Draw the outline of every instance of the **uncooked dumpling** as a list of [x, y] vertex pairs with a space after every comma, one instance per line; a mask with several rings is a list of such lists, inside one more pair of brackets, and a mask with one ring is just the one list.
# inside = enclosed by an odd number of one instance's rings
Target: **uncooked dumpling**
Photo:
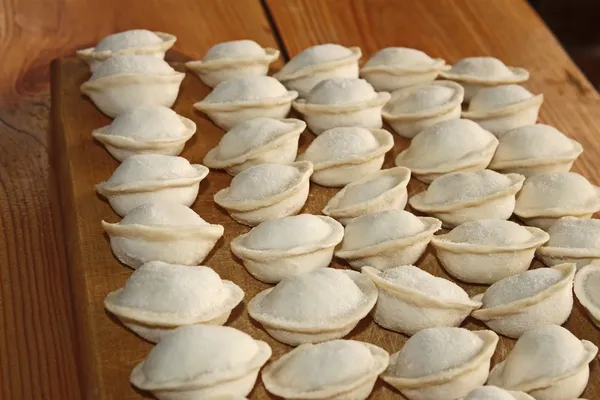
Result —
[[527, 332], [546, 325], [559, 325], [564, 323], [570, 315], [573, 307], [573, 281], [576, 269], [574, 264], [561, 264], [551, 268], [540, 268], [528, 271], [502, 279], [489, 287], [483, 295], [474, 296], [474, 299], [482, 301], [482, 307], [472, 313], [473, 317], [482, 321], [496, 332], [509, 337], [516, 338]]
[[589, 364], [596, 356], [598, 349], [593, 343], [578, 339], [566, 329], [556, 325], [548, 325], [526, 333], [519, 339], [505, 360], [495, 366], [491, 372], [488, 384], [498, 386], [508, 390], [517, 390], [526, 392], [536, 399], [556, 400], [577, 398], [584, 390], [588, 382], [589, 370]]
[[400, 351], [390, 356], [390, 363], [388, 368], [382, 376], [384, 380], [398, 390], [409, 400], [429, 399], [444, 400], [451, 400], [465, 396], [472, 390], [482, 385], [487, 380], [491, 358], [495, 350], [499, 338], [493, 331], [471, 331], [461, 328], [445, 327], [424, 329], [408, 339]]
[[440, 122], [423, 130], [414, 137], [408, 148], [399, 153], [395, 161], [396, 165], [403, 166], [410, 169], [413, 176], [427, 184], [437, 177], [448, 173], [462, 171], [462, 172], [484, 170], [490, 162], [498, 145], [498, 139], [475, 123], [464, 119], [459, 119]]
[[227, 210], [232, 217], [239, 222], [247, 225], [254, 226], [267, 220], [280, 218], [296, 214], [303, 206], [308, 196], [310, 176], [313, 170], [312, 163], [305, 161], [300, 161], [289, 165], [273, 164], [260, 164], [244, 170], [233, 178], [229, 187], [221, 190], [215, 194], [214, 199], [217, 204]]
[[359, 72], [358, 60], [360, 59], [362, 54], [360, 48], [356, 47], [346, 47], [336, 44], [332, 44], [328, 43], [314, 46], [305, 49], [292, 58], [280, 71], [276, 72], [273, 76], [280, 81], [291, 90], [298, 91], [301, 97], [306, 97], [312, 88], [324, 79], [336, 77], [347, 78], [358, 78]]
[[313, 163], [314, 171], [312, 181], [323, 186], [334, 187], [339, 187], [378, 171], [383, 164], [385, 155], [392, 148], [394, 143], [392, 135], [383, 129], [376, 129], [370, 130], [359, 127], [341, 127], [327, 130], [313, 141], [304, 153], [298, 156], [298, 160], [309, 161]]
[[518, 196], [515, 211], [516, 215], [529, 225], [539, 227], [546, 230], [562, 216], [572, 216], [582, 218], [590, 218], [593, 213], [600, 210], [600, 189], [589, 182], [585, 177], [573, 172], [553, 172], [532, 176], [526, 180]]
[[302, 214], [263, 222], [249, 232], [234, 239], [231, 243], [232, 252], [243, 261], [244, 265], [253, 276], [262, 281], [270, 283], [277, 283], [282, 279], [321, 268], [325, 268], [330, 264], [335, 246], [343, 239], [343, 227], [332, 218], [307, 214]]
[[288, 399], [294, 398], [329, 399], [340, 396], [359, 400], [366, 399], [370, 394], [379, 374], [388, 366], [389, 354], [384, 350], [372, 344], [350, 340], [333, 340], [318, 344], [304, 344], [291, 351], [264, 369], [262, 375], [263, 382], [268, 391], [278, 396]]
[[272, 77], [266, 76], [241, 76], [221, 82], [202, 100], [194, 104], [194, 108], [208, 115], [215, 124], [224, 129], [228, 130], [249, 119], [261, 117], [279, 119], [283, 119], [289, 113], [292, 101], [298, 96], [297, 92], [287, 90], [282, 84]]
[[142, 390], [149, 391], [159, 399], [188, 398], [242, 398], [248, 395], [253, 387], [260, 369], [271, 356], [271, 350], [267, 343], [259, 341], [236, 329], [228, 327], [205, 325], [192, 325], [178, 328], [168, 335], [153, 348], [147, 358], [134, 368], [130, 378], [132, 384]]
[[343, 337], [351, 331], [361, 319], [365, 317], [375, 304], [377, 297], [377, 290], [372, 282], [358, 272], [326, 268], [322, 268], [314, 271], [284, 279], [273, 288], [265, 290], [252, 299], [248, 306], [249, 315], [257, 321], [277, 340], [290, 345], [297, 345], [303, 343], [314, 343]]

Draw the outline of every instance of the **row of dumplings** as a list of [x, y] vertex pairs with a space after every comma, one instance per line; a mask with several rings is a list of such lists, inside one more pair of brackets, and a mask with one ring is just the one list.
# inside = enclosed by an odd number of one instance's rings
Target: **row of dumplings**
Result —
[[[232, 241], [231, 248], [254, 277], [270, 283], [280, 283], [251, 299], [248, 312], [277, 340], [293, 345], [342, 338], [371, 310], [379, 325], [416, 337], [424, 329], [459, 325], [470, 313], [496, 331], [513, 338], [545, 325], [563, 323], [571, 312], [575, 266], [561, 262], [576, 262], [581, 267], [597, 257], [599, 247], [588, 234], [585, 244], [562, 232], [563, 242], [552, 243], [553, 234], [496, 219], [476, 221], [486, 217], [508, 219], [515, 207], [515, 195], [523, 184], [523, 176], [508, 184], [485, 167], [529, 176], [551, 171], [531, 198], [583, 184], [568, 171], [582, 147], [553, 128], [534, 124], [542, 99], [513, 84], [527, 80], [526, 70], [506, 68], [499, 60], [487, 58], [466, 59], [449, 69], [442, 60], [424, 60], [425, 54], [409, 49], [388, 48], [376, 54], [362, 69], [363, 80], [357, 79], [360, 50], [334, 45], [315, 46], [297, 55], [276, 76], [286, 87], [264, 74], [279, 53], [246, 40], [215, 45], [202, 60], [187, 64], [214, 91], [195, 106], [228, 132], [217, 146], [207, 154], [203, 163], [236, 176], [214, 199], [238, 222], [257, 227]], [[167, 399], [193, 386], [210, 398], [239, 398], [250, 392], [261, 365], [271, 356], [265, 349], [252, 353], [266, 359], [253, 365], [242, 386], [215, 387], [216, 378], [183, 384], [167, 370], [176, 369], [194, 329], [207, 327], [187, 327], [189, 332], [176, 339], [177, 326], [195, 324], [224, 324], [244, 295], [243, 290], [206, 267], [188, 267], [201, 263], [223, 233], [223, 226], [208, 224], [188, 207], [197, 196], [199, 183], [209, 170], [176, 157], [196, 128], [169, 109], [178, 94], [176, 79], [154, 79], [139, 92], [140, 75], [166, 73], [160, 52], [141, 51], [142, 57], [128, 46], [134, 43], [143, 49], [148, 31], [112, 35], [114, 48], [99, 59], [89, 58], [93, 80], [114, 76], [87, 93], [104, 113], [117, 117], [112, 124], [93, 133], [122, 164], [98, 190], [124, 219], [116, 224], [103, 223], [115, 255], [124, 263], [137, 269], [122, 289], [108, 295], [104, 305], [138, 335], [158, 344], [148, 358], [160, 372], [133, 370], [132, 383]], [[322, 386], [340, 388], [339, 376], [315, 368], [325, 362], [339, 362], [333, 351], [311, 360], [305, 349], [351, 341], [334, 340], [320, 345], [302, 345], [265, 369], [263, 379], [268, 390], [287, 399]], [[441, 219], [446, 227], [459, 226], [448, 234], [434, 237], [442, 222], [404, 212], [411, 172], [425, 183], [463, 173], [465, 177], [443, 183], [437, 193], [460, 191], [443, 198], [444, 205], [423, 210], [411, 203], [412, 207]], [[423, 253], [431, 240], [449, 274], [465, 281], [493, 284], [486, 292], [472, 299], [456, 284], [411, 266]], [[322, 212], [341, 221], [345, 228], [332, 218], [308, 215], [295, 216], [308, 198], [309, 179], [322, 186], [343, 187]], [[380, 171], [385, 153], [393, 147], [393, 136], [381, 129], [382, 115], [401, 136], [415, 137], [410, 148], [398, 156], [396, 168]], [[580, 290], [592, 315], [599, 313], [591, 285], [600, 274], [590, 265], [581, 269]], [[565, 205], [550, 220], [567, 215], [582, 216], [582, 203], [596, 208], [598, 193]], [[278, 382], [268, 383], [267, 371], [299, 352], [299, 362]], [[412, 381], [408, 387], [387, 380], [410, 398], [441, 399], [446, 388], [422, 397], [421, 388]], [[478, 388], [485, 380], [461, 389], [461, 397], [473, 389], [473, 396], [514, 396], [496, 387]], [[334, 253], [364, 273], [326, 269], [339, 242], [343, 245]], [[318, 136], [304, 154], [297, 156], [299, 135], [308, 125]], [[355, 396], [366, 399], [378, 374], [386, 368], [379, 353], [379, 366]], [[527, 272], [536, 249], [540, 257], [555, 267]], [[307, 122], [284, 118], [293, 104]], [[460, 119], [463, 98], [472, 102], [463, 116], [479, 123]], [[567, 398], [580, 394], [588, 383], [580, 381]], [[590, 233], [595, 233], [594, 220], [580, 220]], [[160, 137], [171, 126], [179, 126], [170, 137]], [[376, 92], [418, 85], [391, 94]], [[483, 270], [484, 251], [493, 255]], [[433, 80], [439, 75], [460, 83]], [[505, 200], [507, 187], [518, 186]], [[547, 399], [567, 399], [561, 393]], [[511, 267], [498, 269], [498, 260]], [[499, 382], [497, 386], [521, 390]], [[345, 382], [358, 382], [354, 375]], [[323, 392], [323, 399], [336, 391]]]
[[[215, 123], [227, 130], [244, 120], [255, 117], [285, 118], [294, 100], [294, 107], [304, 115], [309, 127], [316, 134], [336, 126], [359, 126], [371, 129], [381, 128], [382, 114], [400, 135], [411, 137], [423, 129], [440, 121], [460, 118], [463, 99], [471, 102], [464, 116], [478, 122], [486, 129], [497, 134], [513, 128], [534, 123], [544, 96], [535, 96], [516, 84], [528, 80], [529, 74], [525, 69], [506, 67], [500, 60], [490, 57], [472, 57], [463, 59], [451, 68], [442, 59], [434, 59], [419, 50], [391, 47], [379, 51], [359, 69], [360, 49], [331, 44], [317, 45], [304, 50], [286, 64], [273, 78], [266, 76], [270, 63], [279, 57], [279, 51], [262, 47], [253, 41], [239, 40], [216, 45], [207, 52], [203, 60], [187, 62], [187, 68], [194, 72], [209, 86], [215, 88], [206, 98], [193, 106], [211, 117]], [[89, 64], [94, 74], [81, 88], [105, 114], [113, 117], [142, 105], [162, 105], [170, 107], [174, 102], [184, 74], [174, 70], [161, 58], [176, 40], [171, 34], [141, 30], [132, 30], [108, 36], [95, 47], [77, 52]], [[449, 81], [433, 81], [440, 75]], [[366, 80], [358, 79], [359, 70]]]
[[[314, 344], [302, 344], [262, 369], [261, 378], [267, 390], [277, 396], [288, 399], [366, 399], [370, 394], [379, 376], [410, 400], [575, 400], [584, 391], [590, 373], [589, 364], [596, 356], [598, 349], [592, 342], [578, 339], [566, 329], [556, 325], [548, 325], [526, 333], [516, 343], [512, 351], [490, 371], [490, 363], [499, 339], [495, 333], [487, 330], [471, 331], [461, 328], [431, 328], [422, 330], [410, 338], [398, 352], [390, 355], [383, 349], [369, 343], [351, 340], [332, 340]], [[137, 387], [150, 391], [159, 399], [241, 399], [249, 393], [258, 377], [261, 368], [271, 356], [272, 352], [268, 344], [233, 328], [205, 325], [194, 325], [179, 328], [154, 347], [146, 359], [139, 363], [132, 372], [131, 381]]]
[[[527, 229], [508, 221], [484, 220], [464, 224], [444, 235], [432, 236], [440, 222], [426, 217], [418, 218], [404, 211], [384, 211], [355, 219], [345, 228], [329, 217], [304, 214], [265, 222], [231, 241], [231, 249], [243, 262], [249, 273], [259, 280], [278, 285], [260, 294], [249, 303], [249, 315], [260, 322], [277, 340], [294, 345], [323, 338], [309, 336], [308, 329], [342, 338], [372, 310], [375, 321], [385, 328], [410, 335], [428, 327], [460, 325], [469, 314], [482, 321], [498, 333], [515, 338], [527, 331], [543, 325], [564, 323], [571, 313], [573, 302], [572, 288], [575, 279], [579, 299], [596, 320], [600, 304], [593, 288], [599, 277], [593, 263], [580, 269], [581, 278], [576, 278], [577, 264], [564, 262], [564, 257], [550, 258], [549, 268], [528, 270], [537, 246], [548, 240], [548, 234], [535, 228]], [[177, 225], [178, 219], [169, 219], [170, 226], [152, 226], [155, 221], [175, 216], [200, 219], [194, 212], [183, 206], [153, 203], [139, 208], [146, 212], [146, 220], [133, 222], [129, 216], [117, 224], [105, 224], [114, 253], [123, 263], [137, 269], [128, 281], [123, 293], [142, 298], [165, 299], [172, 293], [197, 299], [186, 307], [161, 300], [160, 307], [175, 307], [170, 313], [187, 315], [189, 306], [201, 314], [195, 323], [207, 321], [202, 315], [207, 311], [221, 309], [213, 303], [218, 297], [201, 285], [190, 285], [194, 278], [185, 276], [188, 269], [197, 275], [199, 269], [173, 265], [195, 265], [200, 263], [222, 233], [222, 226], [200, 225]], [[409, 264], [418, 260], [431, 240], [442, 264], [451, 275], [465, 281], [491, 285], [485, 292], [472, 298], [455, 283], [432, 275]], [[288, 327], [281, 321], [287, 336], [282, 338], [259, 310], [262, 297], [273, 308], [268, 314], [293, 323]], [[361, 270], [368, 279], [353, 271], [342, 271], [328, 268], [335, 250], [337, 256], [348, 261], [353, 268]], [[241, 301], [244, 292], [236, 287], [235, 302], [229, 302], [231, 296], [223, 297], [223, 304], [229, 304], [228, 312]], [[139, 302], [138, 314], [157, 313], [156, 305]], [[561, 249], [555, 245], [536, 249], [542, 258], [548, 260], [544, 254]], [[334, 330], [327, 323], [345, 316], [342, 330]], [[152, 321], [140, 317], [137, 322], [146, 326], [145, 331], [151, 332]], [[154, 286], [140, 282], [163, 276]], [[117, 310], [116, 315], [130, 321], [136, 319]], [[293, 337], [294, 326], [301, 327], [301, 336]], [[148, 267], [148, 263], [162, 263], [162, 267]], [[140, 334], [151, 342], [158, 340]], [[564, 222], [567, 226], [572, 222], [568, 217]]]

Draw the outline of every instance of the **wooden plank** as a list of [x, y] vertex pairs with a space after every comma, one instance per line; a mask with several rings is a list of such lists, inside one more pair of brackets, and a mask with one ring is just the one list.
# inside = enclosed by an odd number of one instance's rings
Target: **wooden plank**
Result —
[[[392, 1], [388, 0], [266, 0], [282, 42], [291, 57], [311, 45], [331, 42], [349, 46], [360, 46], [364, 54], [363, 60], [379, 49], [390, 46], [402, 46], [420, 49], [433, 56], [445, 58], [450, 64], [465, 56], [488, 55], [498, 57], [509, 65], [522, 66], [531, 71], [531, 79], [526, 85], [533, 93], [544, 92], [545, 99], [540, 118], [542, 122], [552, 125], [581, 142], [586, 150], [575, 164], [574, 170], [583, 174], [595, 184], [600, 184], [600, 135], [600, 96], [578, 69], [540, 19], [524, 0], [483, 1], [473, 0]], [[565, 326], [578, 337], [600, 344], [600, 334], [577, 303]], [[389, 351], [397, 351], [405, 340], [404, 336], [387, 332], [368, 323], [356, 337], [381, 345]], [[593, 363], [588, 387], [583, 396], [590, 399], [600, 398], [600, 366], [597, 358]], [[430, 253], [419, 262], [419, 266], [438, 276], [448, 277]], [[492, 362], [502, 360], [514, 344], [513, 340], [502, 338]], [[391, 166], [396, 154], [406, 147], [408, 142], [396, 136], [396, 146], [387, 156], [385, 166]], [[390, 388], [377, 388], [372, 398], [391, 398]], [[423, 190], [424, 186], [412, 180], [408, 194]], [[461, 284], [471, 294], [481, 292], [486, 288]], [[480, 325], [468, 320], [466, 327], [481, 329]], [[541, 266], [536, 260], [534, 267]]]
[[[77, 327], [78, 346], [81, 353], [80, 365], [84, 399], [133, 399], [147, 396], [132, 389], [129, 383], [129, 375], [133, 366], [146, 356], [152, 346], [126, 330], [104, 311], [103, 300], [106, 294], [123, 285], [132, 270], [119, 264], [112, 254], [107, 240], [99, 224], [101, 220], [117, 221], [118, 217], [102, 199], [95, 194], [94, 185], [109, 178], [118, 164], [90, 135], [93, 129], [110, 123], [87, 99], [80, 95], [78, 86], [90, 76], [86, 67], [78, 60], [71, 58], [57, 61], [52, 65], [52, 123], [56, 142], [53, 154], [59, 177], [64, 224]], [[259, 0], [205, 1], [186, 0], [174, 2], [144, 1], [144, 5], [126, 2], [110, 16], [116, 22], [109, 31], [115, 31], [140, 27], [170, 32], [178, 36], [176, 51], [170, 52], [170, 58], [181, 61], [200, 56], [211, 46], [222, 41], [247, 38], [255, 40], [264, 46], [277, 47]], [[200, 196], [194, 207], [207, 221], [224, 224], [226, 228], [226, 240], [219, 242], [218, 249], [206, 263], [214, 268], [225, 278], [234, 280], [246, 289], [249, 297], [264, 286], [259, 286], [231, 257], [228, 246], [229, 239], [244, 230], [215, 207], [211, 197], [217, 190], [228, 185], [230, 178], [224, 174], [216, 173], [203, 183]], [[200, 163], [205, 153], [218, 142], [223, 133], [206, 119], [193, 112], [192, 104], [210, 92], [195, 76], [187, 75], [174, 110], [195, 120], [198, 125], [197, 135], [190, 142], [182, 156]], [[246, 330], [255, 336], [268, 336], [251, 325], [245, 312], [240, 308], [231, 318], [233, 326]], [[94, 30], [94, 41], [108, 32], [103, 25]], [[182, 64], [175, 61], [176, 68], [182, 69]]]

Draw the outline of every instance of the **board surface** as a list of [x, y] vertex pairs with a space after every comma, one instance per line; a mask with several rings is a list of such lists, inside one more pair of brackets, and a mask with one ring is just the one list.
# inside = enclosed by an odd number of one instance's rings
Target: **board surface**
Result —
[[[555, 40], [545, 28], [531, 32], [517, 26], [507, 30], [504, 23], [532, 10], [518, 8], [522, 1], [512, 2], [517, 8], [516, 15], [502, 18], [504, 10], [488, 11], [464, 7], [458, 12], [456, 4], [499, 4], [495, 2], [440, 1], [439, 9], [402, 7], [403, 2], [394, 2], [394, 6], [383, 7], [391, 2], [382, 0], [341, 2], [332, 1], [272, 0], [268, 2], [283, 42], [292, 56], [311, 44], [330, 42], [361, 46], [366, 54], [388, 45], [403, 45], [420, 48], [435, 56], [445, 57], [451, 61], [472, 54], [493, 54], [512, 64], [529, 68], [533, 76], [527, 87], [534, 92], [543, 91], [546, 97], [541, 116], [542, 121], [553, 125], [583, 143], [586, 151], [574, 167], [598, 185], [600, 141], [597, 136], [600, 112], [597, 94], [560, 48], [540, 59], [527, 52], [534, 44], [523, 44], [523, 50], [519, 52], [520, 34], [529, 34], [524, 40]], [[91, 131], [110, 122], [88, 99], [80, 95], [78, 86], [90, 76], [84, 64], [71, 57], [53, 63], [52, 86], [53, 127], [55, 138], [54, 158], [56, 162], [76, 319], [80, 366], [85, 398], [94, 399], [137, 399], [146, 396], [129, 385], [130, 370], [147, 355], [152, 346], [126, 329], [103, 309], [103, 299], [106, 294], [123, 286], [132, 271], [115, 260], [100, 224], [101, 219], [113, 223], [119, 220], [106, 201], [96, 194], [94, 185], [108, 179], [118, 164], [91, 136]], [[213, 268], [225, 279], [231, 280], [243, 288], [246, 294], [243, 304], [234, 310], [228, 324], [271, 344], [274, 360], [292, 348], [275, 341], [248, 317], [246, 304], [256, 294], [269, 286], [252, 278], [228, 250], [231, 239], [250, 230], [234, 221], [213, 202], [213, 195], [229, 184], [231, 178], [222, 171], [211, 171], [200, 187], [200, 193], [192, 208], [208, 222], [222, 224], [226, 232], [204, 264]], [[223, 133], [203, 115], [193, 111], [192, 104], [210, 91], [195, 77], [189, 73], [184, 80], [174, 110], [197, 122], [197, 133], [188, 143], [182, 155], [193, 163], [200, 163], [210, 148], [217, 144]], [[397, 351], [406, 340], [405, 336], [380, 328], [368, 317], [347, 337], [376, 344], [391, 352]], [[600, 334], [577, 303], [566, 326], [578, 337], [600, 343]], [[317, 214], [337, 190], [312, 185], [304, 212]], [[584, 397], [591, 399], [600, 398], [600, 368], [596, 359], [592, 365], [590, 383]], [[429, 251], [417, 265], [438, 276], [448, 277]], [[397, 393], [379, 380], [371, 399], [399, 398]], [[275, 40], [268, 32], [247, 30], [246, 35], [266, 46], [276, 46]], [[494, 364], [503, 358], [514, 344], [513, 340], [502, 338], [493, 359]], [[396, 136], [396, 146], [387, 154], [385, 168], [392, 167], [395, 156], [408, 142]], [[214, 43], [232, 39], [227, 32], [202, 40], [200, 54]], [[259, 381], [249, 398], [254, 399], [271, 399]], [[185, 57], [173, 52], [168, 56], [179, 70]], [[306, 130], [301, 137], [301, 153], [314, 136]], [[471, 294], [482, 292], [486, 287], [460, 284]], [[409, 195], [425, 188], [413, 180], [409, 186]], [[352, 17], [363, 29], [359, 35], [357, 28], [343, 23]], [[485, 328], [469, 318], [464, 326], [474, 329]], [[421, 18], [422, 24], [408, 24], [403, 22]], [[565, 84], [566, 75], [578, 83]], [[500, 35], [506, 43], [501, 45], [494, 35]], [[332, 266], [348, 268], [336, 261]]]

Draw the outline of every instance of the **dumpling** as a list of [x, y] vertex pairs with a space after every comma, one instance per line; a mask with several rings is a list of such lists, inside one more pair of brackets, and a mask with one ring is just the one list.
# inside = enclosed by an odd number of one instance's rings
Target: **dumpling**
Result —
[[439, 176], [453, 172], [459, 172], [480, 171], [486, 169], [491, 160], [498, 145], [498, 139], [493, 135], [472, 121], [463, 119], [456, 119], [441, 122], [424, 129], [415, 136], [408, 147], [397, 155], [395, 162], [396, 165], [405, 167], [410, 169], [413, 176], [423, 182], [429, 183]]
[[247, 233], [239, 236], [232, 240], [231, 245], [232, 252], [243, 261], [244, 265], [250, 274], [261, 281], [269, 283], [276, 283], [285, 278], [328, 266], [332, 259], [335, 246], [341, 242], [344, 232], [342, 225], [333, 219], [325, 216], [319, 216], [308, 214], [302, 214], [263, 222]]
[[600, 328], [600, 265], [596, 263], [593, 263], [586, 266], [582, 267], [576, 275], [574, 283], [574, 293], [581, 304], [588, 312], [596, 326]]
[[244, 298], [244, 291], [232, 282], [221, 280], [220, 276], [210, 268], [202, 266], [189, 266], [169, 264], [159, 261], [153, 261], [143, 265], [128, 278], [124, 287], [108, 294], [104, 301], [105, 308], [119, 318], [124, 325], [148, 341], [156, 343], [179, 326], [197, 324], [222, 325], [227, 321], [231, 312]]
[[519, 127], [533, 124], [537, 121], [539, 110], [543, 101], [543, 94], [534, 95], [523, 87], [515, 84], [490, 87], [482, 89], [472, 98], [467, 111], [463, 112], [462, 117], [475, 121], [485, 129], [497, 135]]
[[359, 269], [364, 266], [370, 266], [380, 270], [384, 270], [401, 265], [406, 265], [415, 263], [425, 251], [435, 232], [441, 228], [441, 222], [435, 218], [423, 217], [417, 217], [408, 212], [400, 210], [386, 210], [358, 217], [352, 220], [347, 224], [342, 245], [336, 252], [336, 256], [345, 260], [355, 269]]
[[290, 111], [292, 102], [299, 94], [294, 91], [288, 91], [282, 84], [272, 77], [266, 76], [242, 76], [221, 82], [202, 100], [192, 105], [195, 109], [206, 114], [215, 124], [225, 130], [230, 130], [235, 126], [247, 120], [260, 117], [278, 119], [284, 119]]
[[344, 337], [371, 311], [377, 299], [377, 289], [370, 279], [355, 271], [322, 268], [316, 270], [284, 279], [273, 288], [262, 291], [249, 302], [248, 309], [250, 317], [259, 322], [272, 337], [281, 342], [294, 346], [304, 343], [315, 343]]
[[300, 135], [306, 129], [306, 123], [296, 119], [288, 119], [278, 120], [270, 118], [254, 118], [240, 123], [230, 130], [223, 136], [218, 145], [209, 151], [204, 158], [205, 165], [214, 169], [224, 169], [231, 175], [235, 175], [250, 167], [263, 163], [290, 164], [296, 159]]
[[536, 399], [551, 400], [576, 399], [585, 389], [588, 383], [589, 371], [589, 364], [596, 356], [598, 349], [593, 343], [578, 339], [566, 329], [556, 325], [548, 325], [526, 333], [520, 337], [513, 349], [506, 358], [492, 369], [487, 383], [509, 390], [524, 391]]
[[332, 78], [321, 81], [307, 94], [305, 98], [294, 101], [293, 106], [298, 112], [302, 114], [310, 130], [316, 135], [334, 127], [360, 127], [368, 129], [380, 129], [382, 125], [382, 109], [390, 98], [390, 94], [386, 92], [377, 93], [366, 80], [354, 78]]
[[230, 327], [206, 325], [191, 325], [178, 328], [168, 335], [153, 348], [147, 358], [138, 364], [131, 373], [130, 381], [137, 388], [150, 392], [160, 400], [181, 399], [210, 399], [217, 398], [240, 399], [248, 395], [254, 386], [260, 369], [270, 357], [272, 352], [268, 344], [254, 339], [241, 331]]
[[208, 50], [202, 60], [192, 61], [186, 62], [186, 67], [194, 73], [209, 87], [214, 87], [224, 81], [235, 78], [250, 76], [262, 76], [267, 75], [269, 65], [279, 57], [280, 51], [272, 48], [263, 48], [257, 43], [251, 40], [237, 40], [219, 43]]
[[580, 268], [597, 260], [600, 260], [600, 220], [571, 217], [562, 217], [555, 222], [548, 230], [549, 236], [549, 241], [542, 247], [537, 250], [538, 257], [548, 266], [552, 266], [563, 263], [574, 263]]
[[311, 180], [321, 186], [334, 187], [339, 187], [364, 177], [381, 169], [385, 157], [385, 153], [392, 149], [394, 143], [392, 135], [388, 131], [381, 129], [370, 130], [358, 127], [341, 127], [329, 129], [312, 141], [304, 153], [298, 156], [298, 160], [308, 161], [312, 162], [314, 170]]
[[472, 390], [484, 384], [488, 377], [491, 358], [496, 348], [499, 338], [494, 332], [488, 330], [470, 331], [466, 329], [453, 327], [423, 329], [408, 339], [400, 351], [390, 356], [390, 362], [388, 368], [382, 375], [382, 379], [399, 391], [409, 400], [452, 400], [465, 396]]
[[513, 129], [500, 135], [498, 147], [490, 164], [489, 168], [503, 173], [518, 173], [528, 177], [544, 173], [555, 172], [566, 172], [570, 170], [574, 162], [583, 151], [582, 146], [576, 141], [567, 137], [562, 133], [551, 126], [540, 124], [534, 124]]
[[362, 55], [360, 48], [356, 47], [346, 47], [336, 44], [332, 44], [328, 43], [314, 46], [305, 49], [292, 58], [280, 71], [276, 72], [273, 76], [280, 81], [291, 90], [297, 91], [301, 97], [306, 97], [310, 90], [320, 82], [325, 79], [336, 77], [345, 78], [358, 78], [359, 74], [359, 68], [358, 61]]
[[409, 87], [395, 91], [391, 94], [391, 98], [382, 110], [382, 116], [385, 121], [392, 126], [393, 130], [402, 137], [412, 138], [421, 131], [431, 126], [443, 121], [459, 119], [461, 115], [461, 106], [464, 96], [464, 90], [461, 85], [451, 81], [434, 81], [432, 82]]
[[534, 226], [546, 230], [560, 218], [564, 216], [572, 216], [582, 218], [590, 218], [593, 213], [600, 210], [600, 189], [589, 182], [585, 177], [573, 172], [552, 172], [533, 176], [527, 179], [518, 195], [514, 213], [528, 225]]
[[287, 165], [277, 164], [260, 164], [249, 168], [236, 175], [232, 180], [229, 187], [221, 190], [215, 194], [214, 201], [228, 212], [233, 219], [245, 225], [254, 226], [267, 220], [280, 218], [296, 214], [304, 205], [308, 197], [310, 177], [313, 171], [312, 163], [304, 160]]
[[402, 265], [381, 271], [369, 266], [362, 267], [362, 272], [372, 280], [378, 288], [379, 294], [377, 302], [373, 312], [373, 317], [376, 323], [385, 328], [411, 336], [424, 329], [439, 327], [458, 327], [470, 313], [481, 306], [481, 302], [471, 300], [466, 292], [456, 284], [446, 279], [434, 276], [412, 265]]
[[527, 332], [545, 325], [561, 325], [567, 320], [571, 313], [573, 306], [573, 281], [576, 269], [574, 264], [561, 264], [551, 268], [539, 268], [505, 278], [493, 284], [481, 295], [475, 296], [474, 299], [482, 302], [482, 307], [472, 313], [473, 317], [482, 321], [494, 331], [508, 337], [517, 338]]
[[360, 71], [361, 76], [368, 81], [377, 91], [386, 91], [390, 92], [399, 89], [432, 81], [436, 79], [440, 72], [448, 68], [443, 59], [438, 58], [434, 59], [423, 52], [415, 49], [400, 47], [389, 47], [376, 52], [365, 64]]
[[81, 92], [90, 98], [100, 111], [112, 118], [141, 106], [148, 105], [156, 105], [171, 107], [174, 103], [178, 95], [180, 86], [185, 74], [175, 70], [161, 58], [150, 55], [119, 55], [110, 58], [99, 65], [88, 80], [81, 85]]
[[498, 387], [494, 386], [482, 386], [477, 388], [472, 391], [465, 397], [461, 400], [536, 400], [524, 392], [508, 391]]
[[515, 207], [515, 195], [521, 188], [525, 179], [522, 175], [514, 174], [503, 175], [490, 170], [472, 172], [457, 172], [444, 175], [434, 179], [426, 191], [417, 194], [409, 199], [409, 203], [414, 209], [434, 216], [442, 221], [445, 227], [451, 228], [466, 222], [482, 219], [492, 218], [499, 219], [508, 219], [512, 214]]
[[336, 218], [341, 224], [346, 225], [354, 218], [380, 211], [391, 210], [403, 210], [407, 201], [407, 187], [411, 175], [409, 169], [402, 167], [396, 167], [389, 169], [381, 170], [349, 183], [331, 198], [323, 209], [323, 214]]
[[104, 61], [115, 56], [122, 55], [148, 55], [164, 59], [166, 51], [170, 49], [176, 41], [176, 37], [170, 34], [161, 32], [154, 32], [144, 29], [134, 29], [109, 35], [104, 38], [95, 46], [77, 51], [77, 56], [88, 64], [92, 72]]
[[115, 118], [111, 124], [92, 131], [92, 136], [97, 140], [102, 143], [112, 156], [121, 161], [130, 156], [138, 154], [158, 154], [172, 156], [176, 156], [180, 154], [186, 143], [194, 134], [196, 130], [196, 124], [190, 119], [179, 115], [169, 108], [158, 105], [147, 105], [138, 107]]
[[108, 180], [96, 185], [96, 191], [101, 195], [107, 198], [114, 211], [121, 216], [125, 216], [130, 211], [139, 206], [148, 203], [165, 201], [190, 206], [196, 199], [199, 189], [199, 183], [208, 175], [209, 169], [199, 164], [190, 164], [188, 160], [182, 157], [153, 154], [141, 154], [129, 157], [120, 164]]
[[447, 272], [452, 276], [462, 281], [477, 284], [492, 284], [502, 279], [528, 270], [538, 248], [548, 241], [550, 235], [538, 228], [521, 226], [513, 222], [499, 219], [484, 219], [464, 223], [458, 226], [448, 233], [432, 237], [432, 244], [436, 251], [438, 259]]
[[459, 83], [465, 88], [465, 101], [469, 102], [478, 91], [483, 88], [516, 83], [521, 83], [529, 80], [529, 73], [525, 68], [511, 67], [506, 66], [503, 62], [496, 58], [490, 57], [468, 57], [460, 60], [449, 70], [440, 72], [442, 78], [454, 81]]
[[144, 204], [132, 210], [118, 223], [108, 223], [102, 220], [102, 226], [109, 236], [112, 250], [116, 257], [124, 264], [134, 269], [149, 261], [161, 261], [172, 264], [197, 265], [203, 261], [224, 233], [223, 225], [209, 224], [191, 209], [180, 204], [160, 201]]
[[357, 400], [365, 400], [370, 394], [379, 374], [387, 368], [389, 360], [389, 354], [381, 348], [369, 343], [350, 340], [334, 340], [317, 344], [302, 344], [267, 366], [262, 373], [262, 379], [267, 390], [274, 395], [287, 399], [301, 399], [308, 398], [318, 400], [341, 398]]

